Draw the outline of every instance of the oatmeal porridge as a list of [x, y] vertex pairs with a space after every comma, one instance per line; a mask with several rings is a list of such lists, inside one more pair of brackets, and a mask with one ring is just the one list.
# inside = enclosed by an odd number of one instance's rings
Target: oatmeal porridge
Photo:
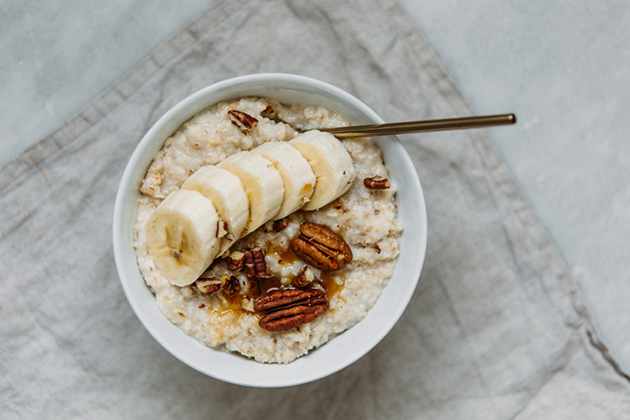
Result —
[[[348, 121], [322, 107], [297, 104], [285, 105], [272, 98], [245, 98], [217, 104], [198, 113], [167, 139], [150, 166], [141, 184], [134, 233], [134, 245], [140, 270], [162, 313], [185, 333], [212, 348], [232, 351], [265, 363], [288, 363], [318, 347], [363, 319], [374, 305], [392, 275], [402, 230], [394, 201], [396, 187], [390, 180], [379, 149], [369, 138], [330, 140], [330, 149], [321, 157], [309, 158], [309, 144], [325, 143], [323, 133], [310, 130], [349, 125]], [[171, 244], [180, 233], [178, 241], [204, 257], [195, 263], [197, 268], [189, 272], [182, 267], [185, 249], [164, 251], [174, 263], [161, 265], [160, 249], [151, 245], [160, 240]], [[164, 232], [163, 226], [154, 221], [160, 211], [169, 223], [183, 220], [184, 227], [156, 239], [154, 231]], [[195, 182], [204, 177], [209, 180], [222, 179], [220, 191], [206, 191]], [[284, 172], [275, 160], [292, 153], [298, 155]], [[183, 201], [200, 204], [193, 210], [180, 210]], [[330, 162], [328, 169], [321, 169], [321, 159]], [[269, 174], [254, 171], [259, 163], [262, 171], [272, 168]], [[184, 273], [179, 280], [174, 273]]]

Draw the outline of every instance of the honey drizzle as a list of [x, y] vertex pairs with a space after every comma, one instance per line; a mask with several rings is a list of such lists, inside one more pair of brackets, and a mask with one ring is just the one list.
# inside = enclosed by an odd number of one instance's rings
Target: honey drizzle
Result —
[[244, 297], [240, 290], [230, 296], [220, 290], [219, 290], [216, 295], [210, 299], [216, 299], [214, 304], [210, 303], [208, 306], [207, 311], [209, 314], [218, 312], [221, 316], [224, 316], [231, 312], [236, 316], [240, 316], [247, 311], [242, 309], [242, 300]]
[[[326, 290], [326, 298], [328, 299], [329, 303], [335, 295], [343, 288], [343, 284], [345, 281], [345, 277], [341, 274], [333, 274], [322, 272], [320, 278], [322, 284]], [[342, 280], [340, 285], [336, 280], [337, 279]]]
[[285, 250], [274, 248], [270, 249], [268, 253], [273, 253], [277, 255], [280, 264], [291, 264], [299, 260], [290, 247]]
[[216, 313], [218, 312], [220, 316], [224, 316], [231, 312], [237, 317], [247, 312], [241, 308], [241, 300], [244, 296], [239, 293], [235, 293], [230, 299], [224, 294], [225, 300], [219, 300], [219, 303], [216, 305], [210, 305], [206, 310], [208, 314]]
[[271, 276], [264, 278], [258, 279], [260, 290], [261, 296], [272, 290], [282, 290], [288, 288], [282, 285], [281, 277], [276, 276]]
[[[326, 290], [326, 296], [329, 301], [336, 295], [343, 286], [346, 277], [343, 274], [322, 272], [320, 276], [320, 282]], [[280, 264], [291, 264], [299, 260], [299, 259], [289, 246], [285, 251], [280, 248], [274, 247], [268, 250], [268, 254], [277, 254]], [[282, 290], [290, 288], [281, 284], [281, 279], [274, 276], [273, 278], [273, 286], [268, 283], [268, 279], [261, 280], [260, 285], [261, 295], [263, 295], [270, 290]], [[341, 280], [339, 283], [336, 279]]]

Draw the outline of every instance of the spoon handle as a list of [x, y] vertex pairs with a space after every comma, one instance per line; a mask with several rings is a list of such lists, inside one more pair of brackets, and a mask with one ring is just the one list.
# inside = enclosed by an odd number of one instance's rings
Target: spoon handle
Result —
[[378, 136], [425, 132], [452, 130], [480, 128], [485, 127], [505, 125], [510, 125], [516, 123], [516, 116], [513, 114], [504, 114], [502, 115], [479, 116], [469, 117], [405, 122], [352, 126], [324, 129], [319, 130], [333, 134], [339, 138], [345, 138], [369, 136]]

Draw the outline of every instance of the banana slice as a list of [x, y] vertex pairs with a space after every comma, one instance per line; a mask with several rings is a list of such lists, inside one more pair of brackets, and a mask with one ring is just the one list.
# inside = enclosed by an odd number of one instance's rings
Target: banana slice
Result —
[[270, 161], [257, 154], [245, 151], [241, 151], [231, 156], [216, 166], [230, 172], [240, 179], [246, 191], [249, 202], [249, 219], [246, 228], [246, 232], [251, 232], [276, 216], [283, 202], [284, 192], [282, 177]]
[[234, 242], [240, 238], [247, 224], [249, 217], [249, 204], [246, 192], [239, 178], [227, 170], [212, 166], [206, 166], [201, 168], [185, 181], [181, 189], [196, 191], [212, 201], [217, 211], [220, 220], [218, 236], [222, 238], [218, 255], [223, 254]]
[[218, 215], [212, 202], [197, 192], [180, 189], [168, 195], [166, 199], [155, 209], [147, 221], [146, 232], [146, 241], [149, 253], [158, 268], [174, 285], [183, 286], [191, 284], [203, 273], [213, 260], [219, 250], [220, 242], [217, 236]]
[[349, 189], [356, 174], [351, 157], [338, 139], [329, 133], [312, 130], [296, 137], [288, 143], [297, 149], [309, 163], [316, 177], [316, 183], [315, 190], [309, 202], [301, 208], [305, 210], [316, 210], [333, 201]]
[[308, 162], [297, 149], [284, 142], [268, 142], [251, 151], [271, 161], [282, 177], [284, 188], [284, 195], [282, 205], [278, 213], [274, 218], [279, 219], [289, 215], [299, 209], [308, 202], [313, 193], [316, 182], [316, 178]]

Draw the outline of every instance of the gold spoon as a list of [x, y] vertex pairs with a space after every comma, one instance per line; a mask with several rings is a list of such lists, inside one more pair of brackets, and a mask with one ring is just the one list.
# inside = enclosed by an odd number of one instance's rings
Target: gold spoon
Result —
[[455, 118], [432, 120], [403, 122], [379, 124], [352, 126], [323, 129], [319, 131], [329, 132], [339, 138], [343, 138], [390, 135], [425, 132], [480, 128], [485, 127], [515, 124], [517, 120], [515, 114], [504, 114], [502, 115], [478, 116], [473, 117]]

